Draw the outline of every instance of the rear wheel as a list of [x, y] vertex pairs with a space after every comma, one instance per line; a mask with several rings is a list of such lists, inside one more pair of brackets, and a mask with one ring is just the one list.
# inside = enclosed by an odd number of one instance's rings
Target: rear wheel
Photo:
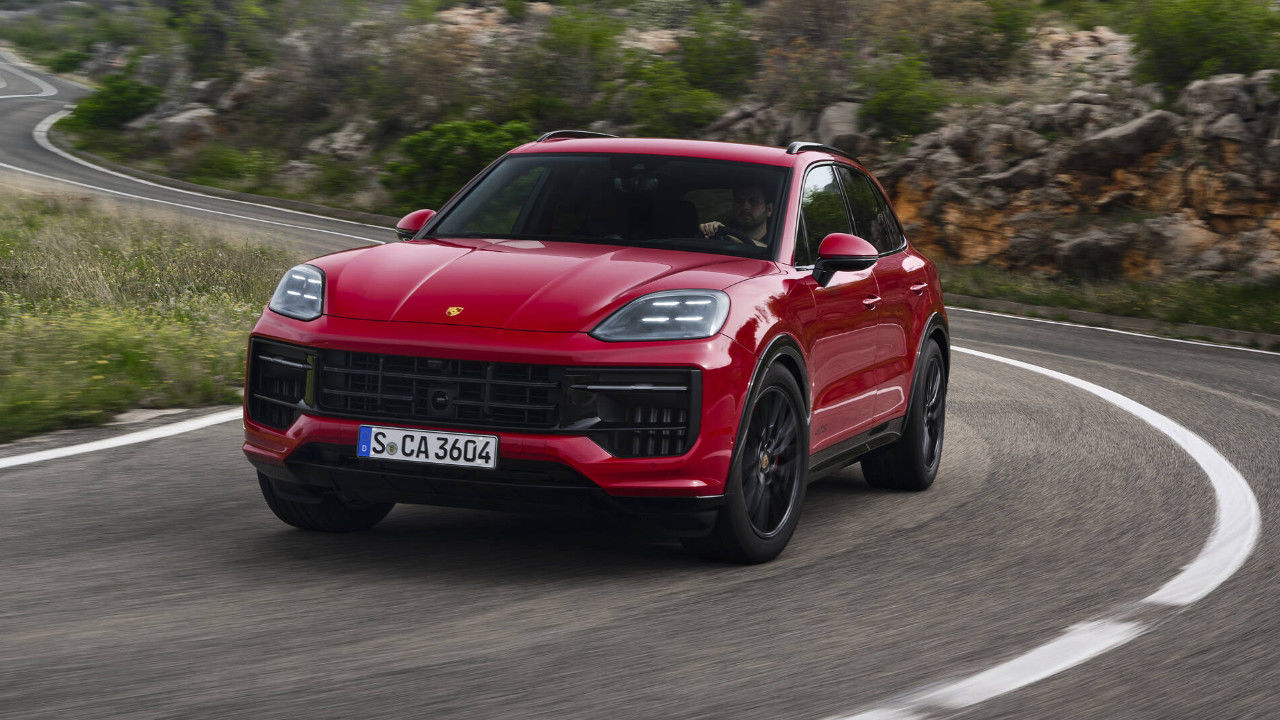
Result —
[[808, 424], [799, 388], [793, 376], [782, 366], [774, 365], [765, 373], [744, 420], [746, 431], [740, 438], [726, 487], [725, 504], [719, 511], [712, 531], [708, 536], [681, 539], [686, 548], [701, 556], [716, 560], [743, 563], [758, 563], [774, 559], [788, 543], [798, 523], [806, 483], [809, 441]]
[[942, 451], [947, 387], [947, 375], [941, 349], [936, 341], [928, 340], [921, 354], [918, 363], [919, 372], [915, 378], [903, 436], [893, 443], [864, 455], [861, 460], [862, 470], [868, 484], [876, 488], [906, 491], [920, 491], [929, 488], [936, 477]]
[[285, 523], [302, 529], [337, 533], [364, 530], [376, 525], [390, 512], [395, 503], [372, 503], [345, 501], [332, 493], [320, 494], [316, 501], [308, 502], [288, 498], [279, 493], [270, 479], [259, 472], [258, 477], [262, 492], [267, 504], [276, 516]]

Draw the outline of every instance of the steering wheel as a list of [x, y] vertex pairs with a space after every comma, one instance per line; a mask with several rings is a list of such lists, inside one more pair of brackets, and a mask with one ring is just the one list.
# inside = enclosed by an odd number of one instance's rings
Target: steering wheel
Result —
[[753, 248], [757, 245], [752, 238], [751, 232], [745, 229], [727, 226], [722, 226], [715, 231], [711, 237], [718, 239], [725, 239], [734, 241]]

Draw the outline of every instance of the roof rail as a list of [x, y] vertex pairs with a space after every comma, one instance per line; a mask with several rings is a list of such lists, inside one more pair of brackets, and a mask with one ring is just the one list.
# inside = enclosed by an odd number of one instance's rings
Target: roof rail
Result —
[[539, 137], [536, 142], [540, 143], [555, 139], [570, 138], [615, 138], [618, 136], [609, 134], [583, 130], [565, 129], [548, 132]]
[[852, 160], [857, 163], [861, 164], [857, 157], [852, 154], [829, 145], [807, 141], [794, 141], [787, 146], [786, 153], [790, 155], [794, 155], [807, 151], [820, 151], [838, 155]]

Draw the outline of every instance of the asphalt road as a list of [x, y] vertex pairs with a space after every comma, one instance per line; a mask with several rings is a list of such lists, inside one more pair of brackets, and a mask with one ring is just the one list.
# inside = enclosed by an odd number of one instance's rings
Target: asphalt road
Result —
[[[660, 534], [491, 513], [401, 506], [370, 533], [329, 537], [290, 530], [269, 514], [239, 448], [241, 430], [234, 421], [165, 439], [0, 470], [0, 718], [351, 718], [792, 718], [812, 720], [873, 709], [920, 688], [978, 673], [1152, 593], [1197, 556], [1215, 526], [1216, 498], [1205, 473], [1170, 437], [1080, 388], [981, 357], [955, 355], [942, 471], [929, 493], [897, 494], [869, 490], [855, 466], [811, 485], [800, 529], [781, 559], [748, 568], [704, 564]], [[1272, 718], [1280, 716], [1280, 491], [1280, 356], [958, 311], [951, 313], [954, 344], [1081, 377], [1144, 404], [1199, 435], [1232, 463], [1252, 488], [1262, 516], [1257, 546], [1242, 567], [1203, 600], [1159, 614], [1132, 642], [962, 711], [963, 718]], [[194, 208], [354, 235], [350, 238], [261, 225], [262, 238], [317, 252], [389, 237], [384, 231], [167, 191], [94, 171], [42, 149], [30, 136], [35, 125], [81, 91], [50, 78], [58, 95], [0, 100], [0, 163], [113, 191], [183, 204], [182, 217], [252, 224]], [[60, 433], [0, 447], [0, 459], [169, 422], [167, 417], [124, 426]], [[0, 64], [1, 97], [39, 89]], [[0, 184], [58, 183], [9, 170]], [[148, 213], [147, 200], [124, 201]]]

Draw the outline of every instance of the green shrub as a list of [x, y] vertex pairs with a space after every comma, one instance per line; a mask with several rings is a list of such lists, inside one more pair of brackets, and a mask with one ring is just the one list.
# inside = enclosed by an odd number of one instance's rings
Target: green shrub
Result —
[[[840, 99], [848, 92], [855, 51], [871, 47], [872, 24], [864, 12], [853, 12], [850, 3], [839, 3], [828, 0], [775, 0], [764, 7], [757, 25], [761, 50], [761, 69], [752, 82], [752, 90], [773, 103], [792, 110], [818, 111], [830, 102]], [[901, 13], [895, 12], [893, 22], [901, 26]], [[859, 11], [865, 4], [859, 3]]]
[[884, 136], [893, 138], [914, 135], [929, 131], [939, 124], [932, 114], [948, 103], [949, 97], [940, 83], [931, 76], [925, 63], [918, 58], [908, 56], [882, 64], [865, 72], [865, 84], [869, 94], [861, 110], [862, 114], [875, 122]]
[[581, 7], [571, 7], [566, 11], [552, 16], [537, 43], [521, 52], [514, 53], [507, 69], [507, 89], [500, 94], [500, 106], [493, 108], [492, 116], [525, 120], [541, 126], [578, 126], [584, 118], [596, 114], [598, 97], [607, 82], [619, 77], [622, 65], [618, 39], [623, 30], [623, 24], [605, 13]]
[[528, 4], [527, 0], [502, 0], [502, 6], [509, 16], [516, 20], [522, 20], [527, 16], [528, 10]]
[[14, 22], [0, 24], [0, 37], [13, 43], [24, 50], [39, 52], [55, 52], [64, 47], [63, 39], [58, 36], [57, 30], [41, 19], [30, 17]]
[[185, 169], [185, 174], [194, 181], [206, 184], [210, 181], [240, 179], [249, 174], [249, 160], [244, 153], [234, 148], [217, 144], [207, 144], [199, 149]]
[[1078, 28], [1089, 28], [1104, 26], [1119, 29], [1128, 29], [1135, 14], [1135, 4], [1142, 0], [1042, 0], [1042, 8], [1058, 13], [1065, 19], [1072, 21]]
[[672, 61], [648, 59], [635, 64], [628, 73], [629, 79], [622, 92], [621, 104], [625, 109], [625, 120], [638, 124], [640, 134], [663, 137], [681, 137], [714, 120], [719, 114], [719, 98], [711, 91], [693, 87], [680, 67]]
[[350, 162], [345, 162], [330, 158], [320, 162], [320, 173], [309, 183], [309, 188], [313, 193], [324, 196], [336, 196], [348, 194], [363, 187], [364, 183], [358, 164]]
[[57, 73], [66, 73], [71, 72], [77, 69], [85, 62], [90, 59], [90, 54], [80, 51], [70, 50], [60, 53], [48, 62], [49, 69]]
[[428, 207], [438, 209], [466, 182], [489, 163], [513, 147], [533, 139], [533, 131], [527, 123], [514, 121], [499, 125], [490, 121], [455, 121], [440, 124], [402, 139], [398, 146], [405, 160], [390, 163], [381, 182], [392, 192], [394, 200], [406, 210]]
[[1029, 31], [1034, 24], [1037, 15], [1035, 4], [1027, 0], [986, 0], [986, 4], [991, 8], [991, 30], [996, 41], [993, 45], [995, 51], [994, 55], [1001, 69], [1007, 69], [1008, 63], [1016, 57], [1018, 52], [1026, 43], [1029, 37]]
[[[898, 0], [902, 3], [880, 3], [874, 18], [884, 48], [904, 54], [920, 55], [927, 62], [932, 73], [938, 76], [962, 79], [976, 77], [994, 78], [1004, 73], [1027, 40], [1029, 27], [1033, 22], [1036, 10], [1032, 0]], [[899, 21], [902, 16], [912, 17], [910, 24]]]
[[112, 75], [104, 79], [100, 87], [93, 93], [79, 102], [70, 118], [73, 124], [88, 128], [107, 129], [119, 128], [127, 122], [148, 112], [157, 106], [163, 93], [162, 89], [150, 86], [123, 75]]
[[737, 97], [746, 91], [746, 82], [755, 75], [760, 63], [759, 43], [745, 33], [750, 24], [739, 3], [732, 2], [722, 8], [704, 8], [693, 16], [690, 26], [692, 33], [680, 39], [680, 68], [692, 86], [709, 90], [728, 97]]
[[206, 143], [186, 162], [175, 162], [172, 167], [188, 180], [198, 183], [219, 186], [229, 186], [235, 189], [247, 189], [244, 181], [259, 185], [267, 182], [280, 161], [267, 151], [257, 148], [242, 150], [217, 143]]
[[1168, 91], [1175, 92], [1191, 80], [1228, 72], [1250, 73], [1259, 69], [1280, 65], [1280, 11], [1271, 0], [1148, 0], [1140, 5], [1134, 22], [1135, 38], [1139, 57], [1138, 72], [1143, 78], [1160, 82]]

